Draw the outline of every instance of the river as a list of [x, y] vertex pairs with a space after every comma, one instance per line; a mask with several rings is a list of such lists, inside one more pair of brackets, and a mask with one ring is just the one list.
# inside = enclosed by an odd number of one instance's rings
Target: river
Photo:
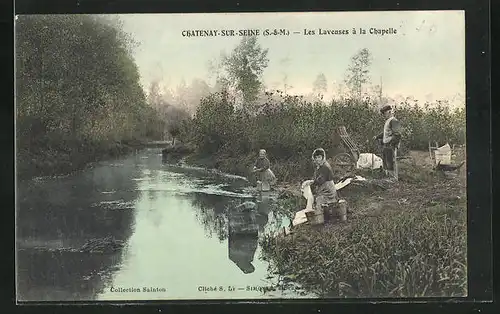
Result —
[[[277, 283], [278, 277], [269, 271], [268, 263], [261, 258], [261, 248], [258, 241], [265, 234], [275, 232], [290, 221], [274, 212], [275, 199], [273, 195], [258, 195], [245, 178], [193, 167], [163, 163], [159, 149], [148, 149], [113, 161], [100, 162], [84, 170], [66, 176], [38, 178], [17, 182], [16, 247], [17, 275], [17, 297], [19, 301], [93, 301], [224, 299], [253, 299], [314, 297], [296, 289], [262, 290]], [[119, 243], [112, 250], [108, 244], [101, 252], [81, 249], [91, 239], [113, 239], [112, 243]], [[236, 207], [245, 202], [258, 207], [246, 210]]]

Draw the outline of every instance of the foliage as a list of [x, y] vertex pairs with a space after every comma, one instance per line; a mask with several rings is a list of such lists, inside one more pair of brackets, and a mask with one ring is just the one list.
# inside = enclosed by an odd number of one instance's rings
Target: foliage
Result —
[[184, 110], [174, 106], [166, 106], [165, 111], [163, 119], [165, 119], [166, 129], [170, 134], [174, 140], [181, 132], [184, 122], [189, 119], [189, 114]]
[[319, 96], [321, 97], [327, 90], [327, 81], [326, 77], [323, 73], [319, 73], [313, 84], [313, 93], [315, 96]]
[[235, 137], [234, 134], [229, 133], [233, 130], [232, 123], [235, 117], [233, 104], [228, 101], [227, 93], [219, 93], [213, 94], [202, 100], [197, 110], [192, 123], [192, 128], [187, 130], [188, 132], [192, 130], [192, 136], [199, 150], [205, 153], [209, 154], [217, 152], [233, 138]]
[[130, 54], [134, 44], [127, 35], [121, 31], [119, 21], [96, 16], [80, 15], [41, 15], [39, 16], [19, 16], [16, 22], [16, 120], [19, 164], [23, 167], [32, 162], [44, 158], [58, 159], [64, 151], [69, 154], [69, 161], [81, 154], [82, 148], [109, 142], [137, 140], [151, 132], [148, 127], [155, 121], [154, 112], [147, 106], [144, 94], [139, 82], [138, 70]]
[[[169, 91], [167, 91], [166, 95], [161, 93], [159, 81], [153, 81], [150, 86], [149, 92], [147, 98], [148, 103], [154, 110], [158, 118], [158, 121], [156, 125], [158, 131], [164, 134], [168, 132], [172, 138], [174, 143], [176, 138], [181, 132], [184, 122], [190, 118], [190, 114], [186, 109], [185, 95], [183, 93], [179, 93], [177, 99], [174, 99]], [[185, 84], [181, 84], [178, 89], [187, 90]]]
[[238, 46], [228, 55], [223, 56], [222, 62], [227, 74], [226, 82], [234, 82], [234, 86], [237, 91], [241, 92], [243, 96], [243, 100], [246, 104], [250, 104], [256, 100], [258, 94], [262, 87], [261, 77], [265, 68], [268, 66], [269, 59], [267, 57], [268, 49], [264, 49], [258, 44], [256, 35], [242, 38]]
[[[227, 159], [234, 163], [242, 163], [249, 156], [255, 156], [260, 147], [266, 149], [272, 163], [273, 171], [283, 180], [311, 175], [310, 153], [317, 147], [323, 147], [327, 152], [329, 158], [345, 150], [337, 133], [337, 127], [344, 125], [355, 143], [359, 146], [362, 152], [379, 152], [377, 144], [371, 138], [382, 130], [384, 119], [378, 112], [376, 106], [368, 100], [363, 102], [351, 100], [341, 101], [334, 101], [328, 104], [320, 102], [308, 103], [302, 97], [283, 95], [278, 97], [274, 94], [269, 94], [269, 101], [258, 107], [258, 112], [252, 115], [236, 110], [231, 99], [218, 93], [203, 99], [194, 119], [189, 122], [189, 127], [184, 128], [182, 136], [186, 139], [191, 138], [202, 156], [211, 156], [215, 159]], [[439, 104], [433, 107], [424, 108], [402, 104], [395, 112], [403, 127], [402, 145], [407, 149], [427, 149], [429, 140], [459, 145], [465, 144], [465, 110], [451, 111]], [[249, 165], [237, 168], [248, 170]], [[231, 172], [236, 169], [223, 169]], [[248, 175], [239, 171], [238, 174]]]

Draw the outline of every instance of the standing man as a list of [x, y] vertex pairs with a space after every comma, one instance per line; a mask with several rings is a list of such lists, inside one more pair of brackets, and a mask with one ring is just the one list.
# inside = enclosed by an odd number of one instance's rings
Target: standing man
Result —
[[395, 117], [393, 112], [393, 108], [389, 105], [385, 105], [380, 109], [380, 113], [384, 116], [386, 120], [384, 125], [383, 132], [378, 135], [374, 137], [374, 140], [378, 140], [382, 143], [383, 151], [383, 167], [387, 175], [391, 177], [391, 179], [398, 180], [397, 153], [399, 146], [401, 138], [401, 130], [400, 123]]

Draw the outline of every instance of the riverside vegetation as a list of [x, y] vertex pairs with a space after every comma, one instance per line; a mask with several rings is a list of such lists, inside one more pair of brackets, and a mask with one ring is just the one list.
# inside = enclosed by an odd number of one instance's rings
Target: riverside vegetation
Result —
[[[352, 100], [310, 103], [297, 96], [284, 95], [278, 91], [278, 97], [269, 92], [269, 100], [253, 112], [238, 108], [224, 93], [215, 93], [202, 100], [193, 119], [183, 121], [182, 139], [193, 144], [197, 147], [197, 155], [192, 157], [192, 161], [202, 160], [206, 163], [208, 158], [210, 163], [221, 170], [247, 176], [250, 163], [254, 160], [256, 152], [261, 148], [265, 148], [273, 162], [272, 168], [281, 181], [289, 182], [310, 176], [312, 169], [310, 160], [312, 151], [319, 146], [327, 149], [330, 158], [343, 150], [336, 129], [343, 124], [355, 142], [359, 145], [362, 152], [377, 152], [377, 145], [370, 139], [380, 132], [384, 122], [383, 117], [377, 113], [377, 107], [373, 102], [367, 101], [361, 102]], [[429, 140], [459, 145], [465, 144], [465, 109], [450, 110], [447, 106], [437, 103], [429, 104], [427, 108], [415, 105], [403, 104], [398, 108], [396, 114], [403, 124], [403, 151], [414, 150], [427, 150]]]
[[[127, 152], [149, 139], [161, 139], [165, 123], [145, 95], [139, 83], [139, 73], [131, 54], [134, 43], [121, 29], [120, 21], [84, 15], [57, 15], [53, 16], [19, 16], [16, 21], [16, 135], [17, 177], [26, 178], [38, 175], [64, 173], [81, 168], [90, 162]], [[422, 163], [402, 162], [400, 182], [387, 190], [380, 191], [362, 190], [342, 196], [350, 204], [349, 223], [342, 225], [330, 225], [314, 230], [304, 229], [289, 237], [266, 238], [262, 240], [263, 254], [276, 272], [323, 296], [351, 297], [384, 296], [457, 296], [466, 294], [466, 219], [465, 170], [461, 169], [461, 177], [450, 181], [436, 176]], [[383, 120], [370, 100], [311, 101], [284, 93], [269, 93], [267, 99], [254, 106], [238, 107], [225, 88], [221, 93], [212, 93], [201, 99], [194, 116], [185, 115], [166, 128], [181, 142], [196, 149], [186, 161], [227, 172], [247, 176], [259, 148], [266, 148], [273, 170], [281, 182], [297, 186], [312, 174], [311, 153], [317, 147], [326, 148], [329, 158], [343, 150], [335, 129], [342, 124], [364, 152], [376, 152], [377, 147], [370, 139], [381, 130]], [[429, 140], [459, 145], [465, 144], [465, 109], [450, 110], [446, 104], [429, 104], [428, 108], [402, 103], [395, 111], [403, 126], [403, 151], [410, 155], [426, 149]], [[236, 88], [242, 90], [245, 102], [255, 103], [255, 94], [263, 87], [258, 77], [267, 65], [267, 51], [258, 48], [255, 38], [242, 41], [242, 46], [226, 59], [229, 75], [224, 82], [236, 82]], [[358, 57], [354, 57], [349, 81], [359, 99], [365, 66], [369, 65], [369, 53], [364, 49]], [[290, 216], [305, 205], [302, 198], [291, 194], [280, 200], [279, 209]], [[249, 68], [245, 61], [261, 68], [251, 73], [244, 72]], [[316, 85], [321, 90], [324, 78]]]
[[[465, 169], [455, 179], [447, 180], [432, 171], [426, 150], [430, 139], [443, 143], [456, 144], [458, 161], [466, 159], [464, 149], [459, 147], [465, 143], [465, 113], [463, 109], [451, 110], [439, 104], [426, 108], [402, 104], [395, 113], [404, 125], [403, 143], [406, 153], [413, 158], [401, 162], [400, 182], [386, 190], [378, 191], [360, 189], [349, 194], [349, 186], [338, 193], [350, 203], [349, 223], [338, 225], [327, 225], [318, 229], [300, 229], [291, 236], [266, 237], [262, 240], [263, 257], [271, 262], [272, 271], [298, 283], [322, 296], [339, 297], [408, 297], [431, 296], [462, 296], [466, 294], [466, 214]], [[384, 121], [377, 111], [377, 107], [369, 102], [355, 102], [307, 103], [300, 98], [284, 95], [279, 102], [267, 102], [252, 113], [239, 109], [222, 93], [209, 96], [202, 101], [193, 119], [184, 122], [181, 138], [197, 147], [197, 153], [188, 158], [191, 162], [246, 176], [259, 148], [266, 148], [272, 163], [272, 169], [283, 184], [292, 184], [298, 191], [298, 184], [312, 174], [311, 153], [315, 147], [325, 147], [330, 157], [342, 150], [335, 128], [343, 124], [364, 152], [376, 151], [373, 142], [367, 140], [380, 131]], [[292, 217], [295, 211], [304, 208], [305, 202], [298, 192], [280, 200], [280, 210]]]
[[147, 138], [158, 138], [159, 122], [153, 109], [147, 104], [145, 95], [139, 83], [139, 73], [131, 54], [134, 43], [121, 29], [120, 21], [99, 16], [77, 15], [19, 16], [16, 20], [16, 126], [17, 176], [22, 179], [40, 175], [61, 174], [81, 168], [91, 162], [131, 151]]

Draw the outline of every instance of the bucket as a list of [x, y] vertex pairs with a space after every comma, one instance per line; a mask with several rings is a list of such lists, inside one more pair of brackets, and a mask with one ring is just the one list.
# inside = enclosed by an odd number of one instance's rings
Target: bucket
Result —
[[257, 181], [257, 190], [260, 192], [266, 192], [270, 191], [270, 184], [268, 182], [262, 181]]
[[313, 210], [315, 211], [306, 212], [306, 216], [308, 221], [311, 225], [316, 225], [325, 223], [324, 222], [324, 214], [323, 210]]
[[265, 192], [270, 191], [270, 186], [269, 182], [264, 181], [262, 182], [261, 183], [260, 188], [261, 188], [260, 190]]
[[345, 200], [341, 199], [342, 200], [339, 200], [337, 208], [337, 214], [341, 221], [346, 221], [347, 219], [347, 203]]
[[328, 209], [328, 216], [329, 216], [331, 220], [342, 221], [346, 221], [347, 219], [347, 203], [345, 200], [341, 199], [336, 203], [331, 205]]

